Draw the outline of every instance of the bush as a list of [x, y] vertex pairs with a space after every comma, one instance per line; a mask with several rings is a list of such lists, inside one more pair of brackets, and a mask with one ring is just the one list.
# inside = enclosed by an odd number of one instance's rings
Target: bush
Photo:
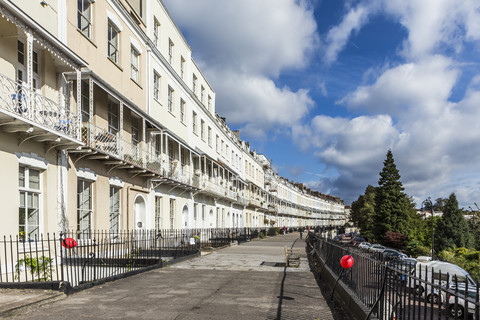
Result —
[[397, 232], [389, 231], [385, 234], [384, 239], [384, 244], [389, 247], [400, 249], [404, 248], [407, 242], [407, 236]]
[[276, 227], [278, 228], [274, 227], [272, 227], [268, 229], [268, 235], [270, 236], [274, 236], [279, 234], [280, 230], [280, 228]]
[[406, 244], [407, 252], [410, 255], [414, 257], [423, 256], [427, 256], [431, 254], [431, 248], [428, 247], [423, 245], [419, 242], [415, 240], [411, 240]]

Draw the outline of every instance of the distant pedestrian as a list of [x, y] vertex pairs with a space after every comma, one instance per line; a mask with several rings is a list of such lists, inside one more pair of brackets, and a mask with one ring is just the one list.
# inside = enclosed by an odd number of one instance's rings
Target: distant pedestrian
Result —
[[283, 229], [283, 234], [286, 235], [286, 226], [284, 226]]
[[300, 227], [299, 230], [300, 235], [300, 239], [304, 238], [303, 237], [303, 228]]

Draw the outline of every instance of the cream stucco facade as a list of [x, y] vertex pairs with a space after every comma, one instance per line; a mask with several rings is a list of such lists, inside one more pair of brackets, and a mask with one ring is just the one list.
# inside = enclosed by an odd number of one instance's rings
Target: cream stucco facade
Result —
[[63, 0], [42, 2], [0, 0], [0, 153], [1, 194], [4, 219], [0, 225], [0, 234], [17, 234], [25, 238], [45, 233], [75, 230], [80, 237], [89, 238], [94, 230], [117, 232], [124, 230], [306, 226], [338, 227], [344, 224], [344, 203], [338, 198], [313, 191], [300, 184], [291, 182], [275, 174], [267, 157], [252, 150], [215, 110], [215, 92], [192, 58], [192, 50], [160, 0], [82, 0], [74, 2]]

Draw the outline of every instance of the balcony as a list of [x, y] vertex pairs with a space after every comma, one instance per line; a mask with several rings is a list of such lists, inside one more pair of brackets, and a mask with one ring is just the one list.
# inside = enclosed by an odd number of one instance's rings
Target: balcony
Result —
[[241, 194], [237, 194], [237, 199], [236, 201], [241, 205], [246, 206], [248, 205], [248, 201], [247, 198], [246, 198]]
[[163, 168], [162, 173], [165, 176], [171, 179], [178, 181], [182, 183], [191, 185], [192, 184], [191, 179], [191, 175], [189, 171], [188, 173], [186, 166], [182, 165], [177, 159], [171, 159], [171, 157], [168, 161], [168, 165]]
[[77, 115], [62, 107], [56, 102], [1, 74], [0, 75], [0, 119], [2, 122], [4, 131], [12, 133], [17, 132], [22, 132], [26, 133], [35, 140], [45, 142], [53, 142], [58, 145], [62, 144], [66, 146], [70, 145], [74, 147], [80, 146], [78, 127], [79, 122]]

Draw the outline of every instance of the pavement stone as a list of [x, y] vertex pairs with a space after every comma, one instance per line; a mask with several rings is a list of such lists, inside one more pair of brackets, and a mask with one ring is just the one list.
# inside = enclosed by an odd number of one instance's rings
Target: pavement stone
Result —
[[[229, 247], [166, 267], [108, 283], [67, 296], [58, 293], [33, 291], [31, 290], [19, 292], [4, 290], [0, 291], [0, 315], [10, 319], [118, 319], [207, 320], [244, 319], [313, 320], [348, 319], [326, 301], [313, 276], [309, 270], [305, 250], [305, 241], [298, 239], [298, 232], [249, 242], [236, 246]], [[285, 263], [284, 246], [299, 248], [302, 254], [300, 268], [274, 267], [272, 263]], [[35, 299], [46, 302], [48, 293], [56, 297], [48, 297], [52, 303], [42, 304], [28, 303], [25, 307], [15, 309], [17, 313], [2, 314], [3, 306], [8, 307], [14, 296], [23, 297], [24, 304]]]

